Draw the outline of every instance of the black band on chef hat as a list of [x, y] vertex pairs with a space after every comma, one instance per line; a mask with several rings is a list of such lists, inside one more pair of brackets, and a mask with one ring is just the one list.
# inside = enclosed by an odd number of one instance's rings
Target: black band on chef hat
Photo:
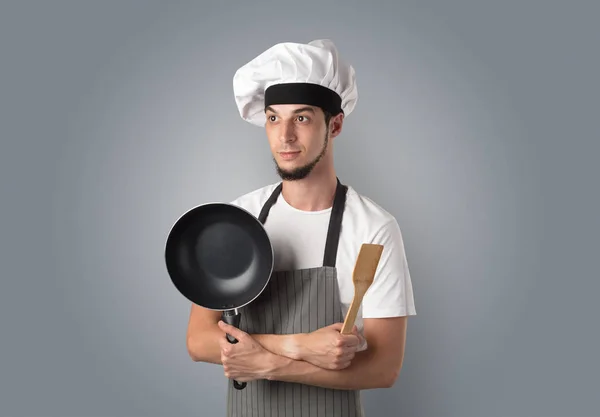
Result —
[[265, 110], [269, 105], [284, 104], [302, 104], [318, 106], [334, 115], [342, 112], [341, 104], [342, 100], [339, 94], [328, 88], [318, 84], [298, 82], [300, 83], [289, 83], [275, 84], [267, 88], [265, 92]]

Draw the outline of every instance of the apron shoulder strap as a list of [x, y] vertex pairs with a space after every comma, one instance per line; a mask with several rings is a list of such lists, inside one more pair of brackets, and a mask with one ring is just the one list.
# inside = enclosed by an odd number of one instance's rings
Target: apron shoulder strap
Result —
[[345, 207], [346, 195], [348, 187], [342, 184], [338, 178], [337, 183], [336, 192], [333, 205], [328, 229], [323, 262], [323, 266], [335, 267], [336, 263], [337, 253], [344, 209]]
[[282, 183], [279, 183], [272, 193], [263, 206], [259, 215], [258, 220], [263, 224], [265, 224], [268, 215], [271, 208], [275, 203], [281, 192], [282, 188]]

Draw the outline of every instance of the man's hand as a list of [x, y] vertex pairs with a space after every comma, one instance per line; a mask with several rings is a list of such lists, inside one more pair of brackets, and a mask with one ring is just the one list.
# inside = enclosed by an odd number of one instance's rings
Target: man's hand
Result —
[[350, 364], [363, 340], [359, 334], [355, 325], [352, 335], [345, 335], [340, 332], [344, 323], [335, 323], [312, 332], [302, 335], [300, 342], [300, 351], [299, 358], [323, 369], [336, 370], [347, 368]]
[[[246, 382], [258, 379], [264, 379], [273, 371], [273, 367], [275, 363], [274, 354], [265, 349], [248, 334], [235, 327], [225, 323], [223, 321], [219, 321], [218, 325], [224, 333], [219, 342], [221, 350], [221, 359], [224, 369], [225, 376], [240, 382]], [[231, 344], [226, 338], [227, 333], [237, 339], [239, 343]]]

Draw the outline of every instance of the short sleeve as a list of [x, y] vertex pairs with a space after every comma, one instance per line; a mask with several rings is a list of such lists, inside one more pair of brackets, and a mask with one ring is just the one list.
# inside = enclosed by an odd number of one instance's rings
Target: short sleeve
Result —
[[382, 244], [384, 247], [374, 280], [363, 298], [362, 313], [362, 318], [377, 318], [416, 315], [412, 283], [409, 270], [401, 231], [396, 220], [392, 219], [376, 233], [371, 243]]

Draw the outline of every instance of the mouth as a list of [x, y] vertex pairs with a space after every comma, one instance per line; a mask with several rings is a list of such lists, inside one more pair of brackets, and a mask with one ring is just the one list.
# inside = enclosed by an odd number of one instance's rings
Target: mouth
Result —
[[290, 152], [279, 152], [280, 155], [282, 159], [287, 160], [291, 160], [296, 158], [300, 153], [300, 151], [292, 151]]

